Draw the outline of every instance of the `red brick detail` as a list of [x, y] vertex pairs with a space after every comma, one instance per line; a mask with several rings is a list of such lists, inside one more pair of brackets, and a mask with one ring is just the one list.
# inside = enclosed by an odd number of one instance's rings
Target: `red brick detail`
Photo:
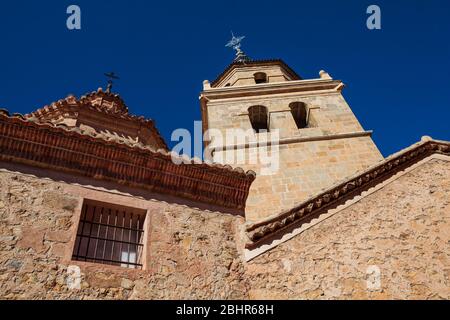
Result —
[[16, 162], [77, 174], [98, 179], [110, 180], [131, 186], [144, 188], [154, 192], [178, 196], [193, 200], [235, 209], [244, 209], [250, 186], [255, 178], [254, 172], [245, 173], [239, 168], [235, 169], [225, 166], [202, 163], [196, 163], [176, 165], [172, 160], [171, 155], [164, 151], [156, 152], [148, 148], [127, 145], [112, 141], [108, 141], [58, 126], [33, 122], [18, 115], [10, 117], [4, 110], [0, 115], [0, 160]]
[[[93, 92], [78, 99], [73, 96], [67, 97], [35, 111], [28, 115], [25, 115], [26, 118], [35, 118], [42, 122], [57, 122], [62, 119], [76, 119], [78, 124], [90, 119], [102, 127], [114, 132], [119, 128], [125, 135], [129, 135], [136, 139], [137, 138], [145, 144], [151, 139], [155, 141], [156, 149], [161, 148], [167, 150], [168, 148], [163, 138], [157, 129], [153, 120], [142, 117], [129, 114], [128, 109], [124, 102], [119, 95], [102, 91], [100, 87], [99, 90]], [[150, 131], [150, 137], [148, 137], [145, 130]]]

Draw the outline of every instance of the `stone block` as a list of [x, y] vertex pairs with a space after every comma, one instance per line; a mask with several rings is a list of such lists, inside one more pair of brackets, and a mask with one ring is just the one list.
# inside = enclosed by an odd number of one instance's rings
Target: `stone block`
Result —
[[18, 248], [29, 249], [33, 249], [37, 254], [42, 252], [47, 248], [44, 244], [44, 240], [45, 228], [23, 227], [22, 231], [22, 235], [17, 244]]

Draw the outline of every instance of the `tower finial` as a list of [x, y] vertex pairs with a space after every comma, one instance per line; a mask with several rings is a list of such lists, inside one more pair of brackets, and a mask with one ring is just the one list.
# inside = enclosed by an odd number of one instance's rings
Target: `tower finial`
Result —
[[243, 62], [248, 61], [251, 59], [241, 50], [241, 46], [242, 40], [246, 37], [244, 36], [240, 36], [236, 37], [233, 32], [232, 30], [231, 32], [232, 38], [226, 45], [226, 47], [230, 47], [236, 50], [236, 58], [233, 60], [236, 62]]
[[109, 72], [111, 73], [104, 73], [104, 74], [108, 79], [108, 83], [106, 91], [107, 93], [111, 93], [112, 88], [113, 84], [114, 84], [113, 79], [121, 79], [113, 72]]

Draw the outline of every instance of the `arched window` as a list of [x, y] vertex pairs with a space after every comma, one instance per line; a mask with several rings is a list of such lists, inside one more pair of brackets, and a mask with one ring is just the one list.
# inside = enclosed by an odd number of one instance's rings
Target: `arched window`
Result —
[[267, 83], [267, 77], [266, 73], [260, 72], [258, 72], [254, 74], [255, 83], [258, 84], [263, 83]]
[[307, 127], [308, 123], [307, 118], [307, 111], [306, 104], [302, 102], [294, 102], [289, 104], [289, 107], [291, 111], [293, 117], [296, 123], [298, 129], [304, 128]]
[[263, 131], [269, 131], [268, 128], [268, 112], [266, 107], [265, 106], [261, 106], [257, 105], [259, 106], [253, 106], [248, 109], [248, 112], [251, 124], [253, 128], [257, 133]]

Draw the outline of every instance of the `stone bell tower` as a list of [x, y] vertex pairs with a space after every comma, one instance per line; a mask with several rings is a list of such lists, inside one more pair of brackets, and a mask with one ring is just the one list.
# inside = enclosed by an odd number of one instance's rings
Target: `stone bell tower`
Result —
[[[247, 170], [255, 170], [257, 177], [251, 188], [246, 207], [246, 220], [256, 221], [289, 209], [337, 182], [384, 159], [371, 138], [371, 131], [364, 130], [341, 94], [344, 85], [340, 80], [335, 80], [325, 71], [320, 71], [320, 77], [316, 79], [303, 79], [282, 60], [251, 60], [239, 49], [236, 59], [217, 79], [211, 82], [205, 80], [200, 98], [204, 133], [210, 128], [223, 133], [225, 138], [227, 130], [239, 128], [251, 133], [250, 142], [238, 143], [234, 140], [224, 139], [222, 144], [211, 147], [214, 160], [241, 167]], [[261, 146], [252, 141], [258, 141], [258, 135], [270, 135], [278, 131], [278, 147], [272, 149], [273, 153], [271, 159], [278, 162], [275, 170], [270, 174], [261, 174], [261, 170], [266, 164], [259, 160], [255, 163], [249, 161], [252, 155], [260, 151]], [[247, 157], [240, 163], [236, 157], [225, 157], [224, 152], [243, 152]]]

